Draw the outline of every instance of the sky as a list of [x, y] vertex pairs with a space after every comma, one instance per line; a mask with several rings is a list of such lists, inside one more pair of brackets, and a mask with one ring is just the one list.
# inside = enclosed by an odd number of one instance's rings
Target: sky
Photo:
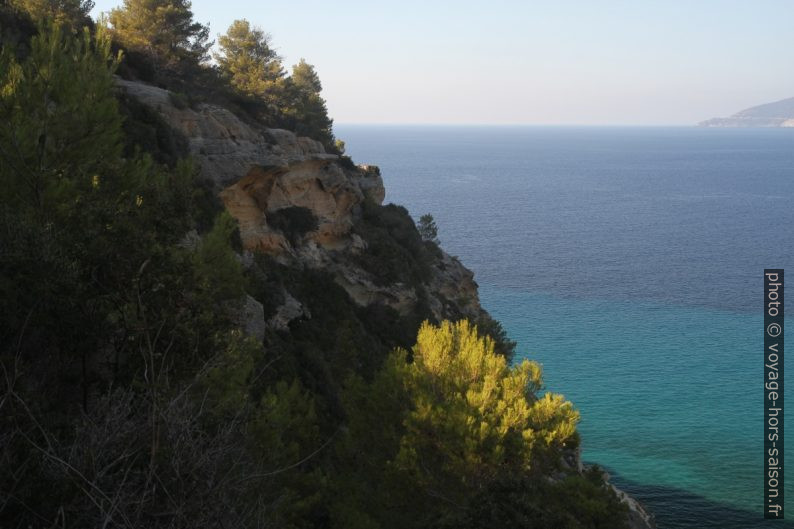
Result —
[[[315, 66], [321, 78], [330, 114], [337, 123], [419, 124], [682, 125], [691, 125], [708, 118], [726, 116], [748, 107], [794, 96], [794, 3], [790, 0], [625, 0], [491, 0], [487, 1], [403, 0], [396, 2], [369, 0], [257, 0], [194, 0], [192, 7], [196, 20], [209, 24], [214, 39], [235, 19], [244, 18], [265, 30], [288, 66], [303, 58]], [[120, 5], [122, 0], [96, 0], [94, 15]]]

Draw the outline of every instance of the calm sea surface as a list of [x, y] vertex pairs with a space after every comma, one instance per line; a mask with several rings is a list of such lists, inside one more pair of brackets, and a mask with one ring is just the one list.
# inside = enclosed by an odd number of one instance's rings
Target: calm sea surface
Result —
[[[652, 508], [660, 529], [789, 527], [762, 521], [763, 436], [762, 431], [762, 272], [765, 267], [787, 268], [794, 286], [794, 130], [665, 128], [529, 127], [421, 127], [336, 126], [355, 162], [380, 165], [387, 190], [386, 201], [405, 205], [415, 218], [429, 212], [436, 218], [443, 247], [475, 272], [483, 304], [519, 343], [520, 354], [543, 363], [547, 388], [571, 399], [580, 411], [584, 459], [607, 467], [615, 482]], [[788, 479], [786, 511], [794, 521], [794, 480]], [[789, 459], [794, 465], [793, 444], [786, 442]], [[794, 332], [794, 319], [787, 318], [788, 332]]]

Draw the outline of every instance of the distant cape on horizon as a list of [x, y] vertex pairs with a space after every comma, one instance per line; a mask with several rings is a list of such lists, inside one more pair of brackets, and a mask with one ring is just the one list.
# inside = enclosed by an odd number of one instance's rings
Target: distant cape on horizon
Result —
[[721, 118], [713, 118], [699, 123], [698, 126], [707, 127], [794, 127], [794, 96], [783, 100], [751, 107], [741, 111], [729, 117]]

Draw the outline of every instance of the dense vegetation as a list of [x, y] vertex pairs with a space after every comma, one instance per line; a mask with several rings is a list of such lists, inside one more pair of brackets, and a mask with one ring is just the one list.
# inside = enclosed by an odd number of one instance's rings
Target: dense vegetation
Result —
[[[254, 119], [281, 119], [329, 144], [333, 139], [316, 72], [303, 61], [286, 76], [264, 33], [239, 20], [221, 40], [217, 68], [206, 65], [208, 28], [193, 21], [189, 1], [128, 0], [110, 15], [110, 27], [88, 21], [89, 1], [17, 0], [0, 4], [0, 314], [0, 527], [145, 527], [410, 528], [435, 527], [620, 528], [625, 512], [597, 470], [581, 476], [562, 465], [560, 456], [576, 448], [578, 413], [560, 395], [543, 394], [540, 367], [533, 362], [509, 363], [514, 347], [496, 321], [421, 322], [432, 317], [421, 305], [407, 318], [384, 306], [358, 307], [328, 273], [291, 267], [259, 253], [245, 268], [241, 263], [235, 223], [195, 174], [182, 140], [151, 112], [113, 90], [113, 72], [151, 72], [158, 82], [194, 97], [230, 97]], [[383, 281], [423, 285], [437, 250], [434, 223], [420, 234], [402, 207], [368, 204], [354, 230], [371, 245], [360, 261]], [[311, 314], [262, 342], [241, 333], [238, 320], [245, 293], [262, 302], [268, 319], [289, 295], [298, 296]], [[287, 208], [270, 219], [297, 243], [318, 221], [303, 208]]]

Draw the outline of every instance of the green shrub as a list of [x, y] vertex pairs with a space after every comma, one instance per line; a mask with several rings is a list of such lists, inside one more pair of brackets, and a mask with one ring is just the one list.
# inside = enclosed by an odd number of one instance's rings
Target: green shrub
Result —
[[494, 346], [495, 352], [505, 357], [509, 362], [513, 360], [517, 343], [509, 338], [507, 333], [501, 323], [488, 315], [482, 315], [476, 322], [477, 327], [480, 334], [490, 336], [494, 341]]
[[432, 256], [426, 249], [413, 221], [405, 208], [391, 204], [382, 206], [366, 201], [362, 208], [362, 216], [352, 230], [367, 242], [367, 250], [358, 257], [358, 264], [373, 275], [377, 283], [385, 285], [400, 282], [416, 287], [421, 287], [422, 283], [430, 279]]
[[189, 152], [189, 144], [185, 136], [167, 124], [160, 114], [134, 97], [128, 95], [123, 91], [118, 94], [119, 109], [123, 117], [124, 145], [125, 156], [132, 157], [137, 148], [151, 155], [155, 161], [173, 167], [177, 161], [188, 156]]

